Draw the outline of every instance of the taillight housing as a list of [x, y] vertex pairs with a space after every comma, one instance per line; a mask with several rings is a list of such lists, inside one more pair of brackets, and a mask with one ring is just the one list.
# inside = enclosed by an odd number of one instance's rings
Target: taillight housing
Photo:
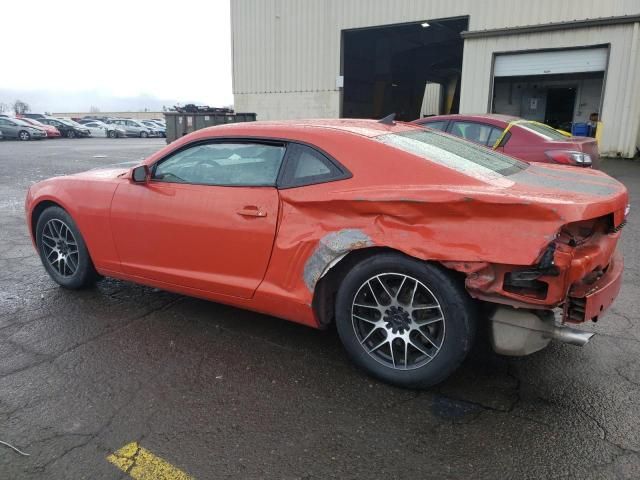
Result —
[[586, 167], [592, 167], [592, 160], [590, 155], [579, 151], [567, 150], [549, 150], [544, 153], [552, 162], [562, 164]]

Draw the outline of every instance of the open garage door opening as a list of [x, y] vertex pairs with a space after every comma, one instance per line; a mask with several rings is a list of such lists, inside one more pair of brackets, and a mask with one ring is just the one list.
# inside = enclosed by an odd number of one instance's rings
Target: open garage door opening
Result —
[[344, 83], [343, 87], [341, 116], [349, 118], [380, 118], [390, 113], [395, 113], [398, 120], [413, 120], [422, 116], [445, 113], [458, 113], [460, 93], [460, 78], [462, 67], [463, 43], [459, 33], [467, 29], [468, 22], [466, 18], [427, 21], [416, 23], [343, 31], [342, 58]]
[[600, 114], [608, 55], [608, 48], [590, 48], [584, 49], [563, 50], [497, 55], [495, 59], [491, 112], [512, 115], [545, 123], [554, 127], [581, 135], [593, 135], [596, 122], [601, 121]]

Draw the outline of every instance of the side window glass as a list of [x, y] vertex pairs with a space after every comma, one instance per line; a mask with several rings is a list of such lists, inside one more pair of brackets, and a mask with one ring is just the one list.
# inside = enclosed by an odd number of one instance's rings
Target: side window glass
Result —
[[249, 143], [212, 143], [193, 146], [175, 153], [154, 166], [152, 179], [156, 181], [175, 183], [182, 183], [227, 186], [274, 186], [276, 181], [285, 151], [284, 145]]
[[503, 131], [502, 129], [496, 128], [492, 128], [490, 133], [489, 136], [487, 144], [488, 146], [493, 147], [495, 143], [501, 135]]
[[288, 147], [288, 155], [286, 169], [282, 178], [281, 183], [283, 187], [292, 187], [325, 182], [345, 178], [345, 173], [323, 154], [313, 148], [303, 145], [293, 144]]
[[487, 125], [474, 122], [456, 121], [453, 125], [451, 133], [464, 139], [485, 145], [487, 145], [493, 127]]
[[426, 122], [422, 124], [423, 126], [434, 129], [439, 130], [444, 130], [446, 126], [446, 121], [434, 121], [432, 122]]

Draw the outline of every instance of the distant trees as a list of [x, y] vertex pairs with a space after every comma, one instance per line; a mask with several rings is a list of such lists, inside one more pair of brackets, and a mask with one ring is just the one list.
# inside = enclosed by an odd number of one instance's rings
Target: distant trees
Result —
[[15, 114], [17, 115], [21, 115], [30, 111], [30, 107], [29, 104], [21, 100], [17, 99], [13, 104], [12, 106]]

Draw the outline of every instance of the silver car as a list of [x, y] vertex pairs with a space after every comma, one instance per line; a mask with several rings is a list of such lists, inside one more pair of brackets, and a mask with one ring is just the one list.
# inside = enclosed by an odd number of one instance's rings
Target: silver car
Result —
[[138, 121], [130, 119], [112, 119], [107, 123], [118, 125], [124, 128], [127, 136], [132, 137], [140, 137], [145, 138], [151, 136], [151, 130], [147, 127]]
[[98, 120], [94, 120], [89, 122], [83, 122], [83, 126], [89, 129], [90, 133], [92, 137], [101, 137], [118, 138], [126, 136], [126, 132], [125, 128], [119, 125], [115, 124], [107, 124]]
[[4, 117], [0, 117], [0, 129], [5, 139], [14, 138], [24, 141], [34, 139], [42, 139], [47, 137], [46, 132], [42, 129], [36, 127], [16, 118]]

